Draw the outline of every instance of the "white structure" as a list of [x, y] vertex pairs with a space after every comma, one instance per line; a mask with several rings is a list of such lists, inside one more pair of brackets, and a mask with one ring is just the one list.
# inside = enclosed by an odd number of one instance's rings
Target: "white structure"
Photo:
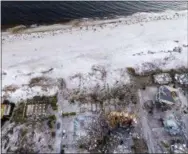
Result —
[[167, 73], [160, 73], [162, 74], [157, 74], [153, 76], [154, 78], [154, 82], [160, 84], [167, 84], [171, 82], [172, 82], [172, 80], [171, 76]]
[[1, 119], [3, 116], [7, 116], [10, 115], [11, 107], [11, 105], [9, 104], [1, 104]]

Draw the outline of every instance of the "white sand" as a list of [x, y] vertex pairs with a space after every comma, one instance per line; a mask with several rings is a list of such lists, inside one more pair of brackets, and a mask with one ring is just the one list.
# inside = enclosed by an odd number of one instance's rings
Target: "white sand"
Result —
[[[47, 92], [42, 91], [40, 87], [34, 87], [32, 90], [22, 84], [28, 84], [29, 80], [34, 77], [43, 76], [41, 72], [54, 67], [54, 70], [44, 75], [54, 79], [63, 78], [67, 81], [67, 86], [71, 88], [78, 87], [79, 84], [78, 79], [73, 82], [69, 77], [77, 73], [83, 73], [83, 77], [85, 78], [84, 85], [89, 86], [95, 85], [98, 82], [102, 82], [96, 77], [92, 77], [87, 73], [91, 72], [91, 67], [94, 65], [102, 65], [107, 71], [107, 82], [112, 86], [118, 79], [128, 83], [129, 79], [125, 74], [125, 78], [121, 79], [121, 69], [131, 66], [137, 68], [144, 62], [150, 62], [154, 63], [163, 69], [173, 68], [183, 66], [187, 66], [188, 48], [182, 46], [187, 44], [187, 11], [176, 12], [172, 11], [167, 11], [163, 13], [142, 13], [127, 17], [113, 20], [97, 21], [81, 23], [81, 25], [89, 25], [93, 24], [96, 26], [85, 26], [81, 29], [77, 27], [54, 31], [50, 31], [43, 33], [22, 34], [14, 35], [9, 34], [3, 35], [2, 56], [2, 71], [7, 73], [7, 75], [3, 75], [2, 87], [13, 84], [18, 85], [20, 88], [14, 92], [7, 94], [12, 101], [16, 102], [22, 98], [24, 99], [39, 94], [46, 94], [50, 95], [54, 93], [58, 90], [55, 85], [52, 89], [50, 88]], [[179, 45], [183, 49], [181, 53], [172, 52], [172, 59], [163, 65], [164, 58], [170, 56], [170, 53], [159, 52], [162, 50], [166, 51], [171, 50]], [[157, 53], [153, 54], [147, 54], [148, 50]], [[132, 55], [143, 51], [142, 55]], [[33, 28], [33, 32], [38, 30]], [[105, 22], [105, 25], [99, 26]], [[177, 43], [174, 41], [176, 40], [180, 41]], [[121, 19], [121, 23], [117, 22]]]

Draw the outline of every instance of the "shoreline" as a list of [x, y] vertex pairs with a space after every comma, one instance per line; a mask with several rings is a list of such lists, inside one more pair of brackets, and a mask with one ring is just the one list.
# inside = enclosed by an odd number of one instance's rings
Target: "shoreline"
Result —
[[165, 20], [171, 20], [174, 18], [178, 18], [186, 15], [186, 14], [188, 10], [180, 10], [176, 11], [172, 10], [165, 10], [167, 11], [159, 12], [138, 12], [131, 15], [124, 16], [104, 17], [100, 18], [96, 17], [97, 18], [88, 18], [72, 19], [64, 22], [56, 22], [49, 24], [41, 24], [23, 25], [17, 25], [3, 29], [2, 30], [3, 35], [7, 33], [8, 34], [16, 34], [27, 34], [44, 32], [48, 32], [61, 30], [72, 29], [70, 28], [80, 27], [80, 28], [89, 26], [102, 26], [108, 24], [125, 24], [129, 25], [142, 23], [154, 21]]

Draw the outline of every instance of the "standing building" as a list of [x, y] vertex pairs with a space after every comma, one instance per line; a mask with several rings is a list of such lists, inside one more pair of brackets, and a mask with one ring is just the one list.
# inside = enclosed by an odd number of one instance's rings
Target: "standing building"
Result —
[[164, 104], [171, 105], [175, 104], [178, 96], [177, 94], [177, 90], [169, 86], [160, 86], [158, 90], [158, 93], [156, 95], [156, 102], [161, 103], [159, 104]]
[[8, 120], [9, 120], [10, 116], [11, 117], [13, 110], [15, 106], [15, 104], [8, 101], [9, 100], [4, 100], [2, 104], [1, 102], [1, 125], [2, 127], [4, 123]]

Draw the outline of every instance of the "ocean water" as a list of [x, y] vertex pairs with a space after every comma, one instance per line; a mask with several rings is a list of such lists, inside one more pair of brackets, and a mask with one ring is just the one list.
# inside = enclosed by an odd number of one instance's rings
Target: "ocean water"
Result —
[[91, 18], [101, 18], [105, 17], [112, 18], [118, 16], [125, 16], [130, 15], [134, 13], [141, 12], [158, 12], [166, 10], [180, 10], [187, 9], [187, 2], [147, 2], [141, 1], [137, 2], [129, 1], [131, 2], [125, 1], [116, 2], [104, 1], [67, 1], [61, 2], [63, 1], [58, 1], [54, 2], [50, 1], [42, 2], [44, 1], [11, 1], [13, 2], [6, 1], [1, 2], [1, 7], [2, 17], [1, 24], [2, 28], [10, 27], [22, 24], [25, 25], [30, 25], [34, 24], [41, 25], [45, 24], [62, 23], [67, 22], [74, 19]]

